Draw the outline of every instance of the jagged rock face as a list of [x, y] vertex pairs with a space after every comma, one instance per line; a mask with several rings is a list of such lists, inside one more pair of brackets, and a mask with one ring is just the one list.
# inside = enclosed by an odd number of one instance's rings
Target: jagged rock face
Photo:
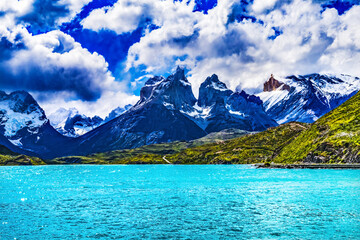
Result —
[[232, 94], [232, 91], [228, 89], [227, 88], [225, 84], [219, 80], [217, 75], [213, 74], [212, 76], [207, 78], [201, 85], [199, 91], [199, 93], [198, 106], [203, 107], [207, 107], [212, 105], [219, 101], [224, 100], [224, 99]]
[[290, 87], [290, 91], [280, 89], [270, 92], [264, 92], [257, 95], [263, 100], [266, 112], [279, 123], [284, 123], [293, 121], [297, 121], [311, 123], [338, 106], [355, 94], [360, 88], [360, 82], [358, 78], [344, 75], [335, 76], [331, 75], [309, 74], [311, 75], [297, 76], [289, 76], [282, 80]]
[[290, 91], [290, 86], [286, 84], [275, 79], [271, 73], [271, 76], [268, 81], [264, 83], [264, 87], [263, 91], [265, 92], [269, 92], [274, 91], [280, 88], [281, 87], [280, 91], [281, 90], [285, 90]]
[[[57, 132], [50, 124], [43, 110], [29, 93], [22, 91], [17, 91], [7, 95], [6, 93], [0, 91], [0, 135], [4, 136], [10, 143], [23, 151], [30, 151], [27, 155], [50, 157], [60, 153], [59, 146], [65, 144], [67, 139]], [[12, 150], [15, 148], [8, 147]]]
[[220, 131], [225, 129], [234, 128], [249, 131], [261, 131], [278, 124], [268, 116], [264, 111], [261, 99], [253, 95], [249, 95], [243, 91], [235, 93], [228, 89], [225, 84], [220, 81], [216, 75], [207, 78], [201, 85], [199, 91], [199, 99], [196, 108], [190, 112], [182, 112], [187, 115], [208, 133]]
[[155, 77], [151, 78], [146, 82], [144, 87], [141, 89], [140, 94], [141, 92], [140, 100], [134, 107], [136, 108], [142, 106], [144, 103], [153, 102], [161, 103], [169, 109], [176, 110], [189, 110], [196, 103], [196, 99], [193, 94], [190, 84], [185, 76], [184, 70], [178, 67], [175, 73], [171, 75], [165, 79], [162, 77]]
[[205, 130], [208, 132], [215, 132], [230, 128], [235, 128], [248, 131], [261, 131], [266, 129], [277, 125], [277, 123], [268, 116], [265, 112], [263, 108], [261, 100], [257, 97], [247, 94], [243, 91], [233, 93], [222, 101], [221, 100], [217, 102], [213, 106], [207, 119], [208, 124]]
[[145, 100], [151, 99], [152, 95], [157, 93], [154, 90], [159, 84], [165, 80], [165, 78], [161, 76], [157, 76], [150, 78], [147, 82], [146, 80], [144, 87], [141, 88], [140, 93], [140, 101], [141, 103], [147, 101]]
[[128, 148], [135, 148], [143, 145], [180, 140], [191, 140], [205, 136], [206, 132], [190, 119], [181, 112], [192, 108], [196, 101], [191, 89], [191, 85], [186, 78], [183, 69], [178, 68], [175, 73], [166, 78], [160, 77], [156, 77], [150, 78], [140, 92], [140, 101], [127, 111], [118, 117], [86, 134], [77, 139], [79, 144], [74, 151], [80, 151], [80, 154], [87, 154], [93, 152], [100, 152]]

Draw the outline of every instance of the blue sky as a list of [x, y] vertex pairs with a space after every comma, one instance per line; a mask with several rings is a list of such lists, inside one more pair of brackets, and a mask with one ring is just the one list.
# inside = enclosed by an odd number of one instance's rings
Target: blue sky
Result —
[[0, 88], [7, 91], [18, 90], [26, 90], [32, 93], [49, 114], [61, 107], [75, 107], [85, 114], [104, 116], [113, 109], [137, 101], [140, 88], [148, 77], [154, 75], [168, 75], [179, 65], [187, 68], [187, 74], [196, 96], [198, 87], [205, 78], [215, 73], [232, 89], [244, 89], [251, 93], [260, 92], [262, 84], [271, 73], [278, 77], [290, 74], [304, 74], [318, 72], [359, 75], [358, 64], [360, 53], [360, 33], [357, 29], [360, 23], [360, 10], [359, 1], [347, 0], [239, 0], [224, 0], [220, 2], [213, 0], [164, 1], [154, 0], [22, 0], [18, 1], [1, 1], [0, 6]]

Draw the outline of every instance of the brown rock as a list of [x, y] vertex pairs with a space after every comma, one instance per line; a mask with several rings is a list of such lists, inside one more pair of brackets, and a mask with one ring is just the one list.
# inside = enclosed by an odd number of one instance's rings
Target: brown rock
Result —
[[290, 91], [290, 86], [284, 83], [277, 80], [273, 77], [273, 74], [271, 74], [271, 76], [268, 81], [264, 83], [264, 87], [263, 91], [265, 92], [269, 92], [274, 91], [280, 87], [281, 87], [281, 90], [285, 90]]

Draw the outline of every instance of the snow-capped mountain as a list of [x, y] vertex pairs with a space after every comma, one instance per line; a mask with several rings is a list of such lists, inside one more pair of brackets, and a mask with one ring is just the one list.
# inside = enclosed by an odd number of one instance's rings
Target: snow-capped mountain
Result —
[[264, 85], [264, 92], [257, 95], [263, 100], [266, 112], [280, 124], [293, 121], [297, 121], [311, 123], [338, 106], [347, 100], [360, 90], [360, 79], [357, 77], [353, 77], [346, 75], [336, 75], [326, 74], [322, 75], [318, 74], [312, 74], [308, 75], [290, 76], [277, 80], [272, 76]]
[[267, 116], [262, 106], [262, 101], [258, 97], [241, 92], [233, 92], [226, 88], [225, 84], [219, 81], [217, 75], [207, 78], [201, 87], [199, 101], [194, 96], [190, 84], [186, 77], [183, 69], [178, 68], [175, 73], [166, 78], [158, 76], [149, 79], [140, 92], [140, 101], [123, 114], [78, 138], [79, 145], [74, 146], [78, 154], [85, 154], [119, 149], [139, 147], [143, 145], [180, 140], [190, 140], [202, 137], [208, 133], [222, 130], [228, 128], [234, 128], [253, 131], [260, 131], [272, 126], [277, 126], [276, 122]]
[[44, 112], [37, 104], [33, 98], [27, 93], [22, 91], [17, 91], [8, 95], [4, 92], [0, 92], [0, 133], [6, 137], [14, 144], [18, 146], [22, 146], [19, 132], [24, 129], [28, 132], [32, 134], [36, 133], [38, 130], [40, 128], [48, 122]]
[[80, 114], [76, 108], [72, 108], [68, 109], [60, 108], [55, 112], [49, 115], [49, 119], [52, 126], [60, 133], [65, 136], [71, 137], [75, 137], [80, 136], [88, 132], [101, 125], [104, 121], [103, 119], [97, 116], [92, 117], [88, 117], [83, 114]]
[[0, 134], [15, 146], [25, 151], [29, 151], [33, 152], [33, 155], [52, 156], [61, 151], [58, 151], [59, 146], [65, 144], [67, 140], [67, 138], [58, 133], [50, 124], [43, 110], [29, 93], [22, 91], [18, 91], [7, 94], [4, 92], [0, 91]]
[[130, 109], [132, 106], [133, 105], [129, 104], [122, 107], [118, 107], [111, 111], [107, 117], [105, 118], [104, 122], [106, 122], [110, 121], [115, 118], [119, 116]]
[[261, 131], [278, 124], [266, 114], [263, 108], [260, 98], [253, 95], [250, 95], [243, 91], [239, 92], [234, 92], [228, 89], [224, 83], [219, 80], [217, 75], [214, 74], [206, 79], [201, 85], [199, 91], [199, 98], [197, 104], [193, 106], [192, 111], [181, 111], [195, 121], [200, 127], [208, 133], [220, 131], [224, 129], [233, 128], [250, 131]]
[[87, 154], [91, 152], [100, 152], [118, 149], [131, 148], [138, 147], [143, 145], [180, 140], [191, 140], [205, 136], [206, 132], [195, 123], [178, 110], [182, 109], [186, 110], [190, 107], [195, 104], [196, 100], [192, 93], [191, 86], [185, 77], [183, 69], [178, 68], [177, 72], [166, 78], [160, 77], [156, 77], [150, 78], [140, 92], [140, 100], [130, 109], [111, 121], [106, 123], [84, 135], [78, 138], [79, 145], [74, 146], [78, 153], [83, 154]]

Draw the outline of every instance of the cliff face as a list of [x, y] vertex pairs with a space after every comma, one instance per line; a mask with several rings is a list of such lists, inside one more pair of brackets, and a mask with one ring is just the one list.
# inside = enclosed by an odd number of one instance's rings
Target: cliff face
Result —
[[275, 79], [271, 73], [271, 76], [268, 81], [264, 83], [264, 87], [263, 91], [265, 92], [269, 92], [274, 91], [280, 87], [282, 86], [281, 90], [285, 90], [290, 91], [290, 86]]

